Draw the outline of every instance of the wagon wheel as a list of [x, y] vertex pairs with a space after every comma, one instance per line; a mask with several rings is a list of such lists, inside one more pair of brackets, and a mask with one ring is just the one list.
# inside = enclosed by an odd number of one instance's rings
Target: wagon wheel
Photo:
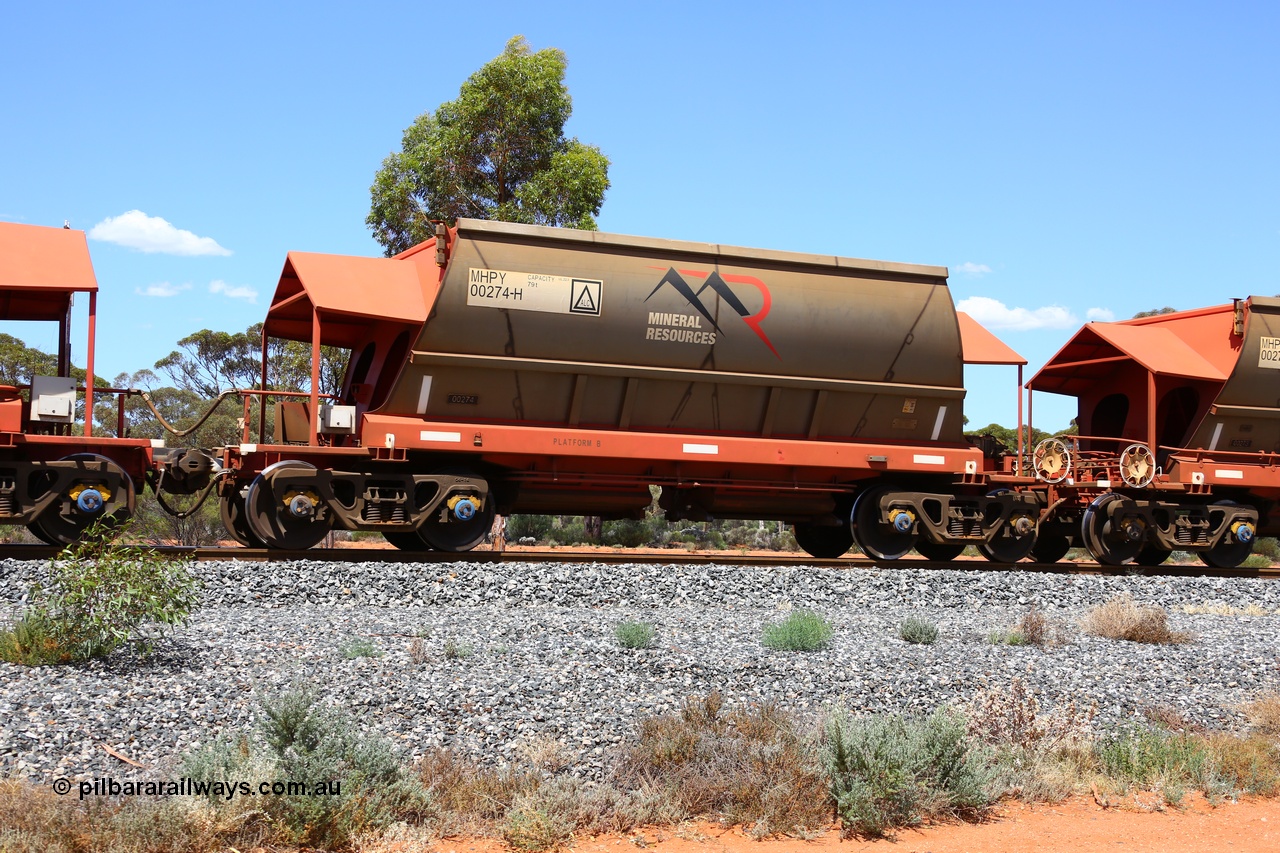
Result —
[[847, 525], [822, 525], [807, 523], [797, 523], [792, 526], [797, 544], [808, 554], [818, 559], [835, 559], [846, 553], [853, 544], [853, 535]]
[[1123, 498], [1111, 492], [1097, 497], [1085, 510], [1081, 523], [1081, 538], [1084, 545], [1098, 563], [1109, 565], [1120, 565], [1136, 558], [1145, 546], [1145, 537], [1132, 537], [1124, 531], [1114, 529], [1107, 515], [1106, 506]]
[[[1207, 550], [1200, 552], [1198, 556], [1203, 563], [1212, 567], [1226, 569], [1234, 568], [1244, 561], [1252, 552], [1255, 537], [1251, 535], [1246, 539], [1239, 539], [1233, 533], [1221, 539], [1218, 544]], [[1214, 503], [1215, 506], [1233, 507], [1238, 506], [1235, 502], [1225, 500]]]
[[285, 460], [267, 467], [250, 484], [245, 495], [245, 518], [248, 527], [267, 547], [288, 550], [306, 550], [318, 544], [331, 529], [327, 512], [324, 507], [304, 492], [300, 492], [296, 485], [285, 489], [280, 482], [280, 475], [301, 473], [315, 470], [313, 465], [294, 460]]
[[861, 492], [855, 500], [851, 515], [854, 539], [866, 554], [874, 559], [887, 560], [896, 560], [908, 553], [916, 543], [916, 535], [914, 531], [914, 520], [906, 530], [896, 529], [893, 525], [881, 523], [879, 504], [881, 497], [891, 492], [890, 486], [880, 486]]
[[1040, 532], [1037, 536], [1036, 541], [1031, 550], [1031, 554], [1036, 562], [1047, 564], [1056, 563], [1064, 557], [1072, 546], [1070, 538], [1061, 534]]
[[396, 549], [408, 552], [424, 552], [432, 550], [430, 545], [420, 536], [419, 531], [383, 531], [382, 536]]
[[1126, 485], [1137, 488], [1141, 488], [1150, 484], [1154, 478], [1156, 469], [1155, 459], [1150, 450], [1144, 444], [1136, 443], [1125, 448], [1120, 457], [1120, 470], [1121, 478]]
[[954, 560], [963, 552], [966, 546], [966, 542], [955, 542], [933, 543], [921, 539], [915, 543], [915, 550], [928, 560], [942, 562]]
[[1071, 453], [1065, 442], [1055, 438], [1047, 438], [1037, 444], [1033, 452], [1033, 465], [1037, 478], [1049, 483], [1058, 483], [1066, 479], [1070, 473], [1072, 460]]
[[490, 495], [469, 519], [459, 520], [447, 505], [442, 504], [439, 511], [432, 517], [425, 521], [419, 531], [421, 538], [429, 547], [439, 551], [454, 552], [468, 551], [481, 543], [491, 528], [496, 514], [492, 495]]
[[219, 502], [220, 516], [225, 529], [234, 540], [243, 546], [253, 548], [262, 548], [266, 546], [249, 526], [246, 518], [245, 497], [248, 485], [234, 489], [220, 498]]
[[[99, 463], [104, 467], [99, 471], [85, 470], [72, 490], [76, 497], [69, 494], [61, 497], [32, 522], [32, 528], [40, 528], [36, 536], [53, 545], [68, 545], [77, 541], [84, 531], [97, 520], [113, 526], [127, 521], [132, 514], [135, 495], [133, 483], [128, 474], [116, 463], [107, 457], [90, 453], [77, 453], [60, 460], [81, 463]], [[111, 476], [118, 478], [118, 487], [112, 493], [107, 482]]]
[[1172, 555], [1172, 550], [1162, 548], [1152, 543], [1147, 543], [1140, 551], [1135, 559], [1135, 563], [1142, 566], [1151, 567], [1157, 566], [1162, 564]]
[[[978, 543], [978, 549], [990, 562], [1016, 563], [1028, 556], [1034, 547], [1037, 538], [1035, 520], [1023, 512], [1017, 512], [1003, 522], [989, 540]], [[1009, 492], [1006, 488], [990, 492], [990, 497]]]

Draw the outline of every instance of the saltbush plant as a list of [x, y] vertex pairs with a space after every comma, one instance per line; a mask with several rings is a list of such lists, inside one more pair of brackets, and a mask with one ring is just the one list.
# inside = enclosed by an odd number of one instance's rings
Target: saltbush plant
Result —
[[33, 665], [78, 661], [109, 654], [127, 643], [133, 642], [143, 654], [149, 653], [165, 631], [187, 623], [198, 602], [198, 584], [186, 563], [165, 558], [151, 550], [120, 545], [121, 529], [95, 523], [85, 531], [80, 541], [67, 547], [50, 564], [48, 585], [36, 584], [27, 594], [31, 604], [9, 631], [0, 634], [0, 657], [10, 662]]
[[651, 623], [636, 621], [628, 621], [618, 624], [615, 628], [615, 638], [621, 647], [627, 649], [643, 649], [651, 647], [655, 634], [655, 628]]
[[900, 624], [898, 633], [900, 638], [909, 643], [930, 645], [935, 643], [939, 636], [939, 630], [932, 622], [921, 617], [909, 617]]
[[[363, 734], [349, 716], [320, 704], [316, 695], [305, 690], [291, 690], [260, 700], [261, 720], [256, 730], [213, 742], [183, 758], [180, 776], [199, 781], [249, 781], [256, 792], [258, 782], [304, 783], [311, 787], [306, 794], [290, 793], [227, 799], [209, 795], [208, 806], [218, 814], [236, 799], [251, 800], [254, 811], [263, 813], [287, 843], [329, 849], [348, 847], [358, 834], [386, 827], [395, 820], [419, 820], [432, 812], [426, 791], [411, 778], [402, 756], [383, 738]], [[328, 794], [314, 794], [316, 784], [326, 784]]]
[[364, 657], [378, 658], [384, 653], [368, 638], [360, 637], [350, 637], [339, 645], [339, 653], [344, 659], [349, 660]]
[[929, 816], [977, 816], [995, 800], [991, 786], [994, 774], [982, 751], [970, 745], [963, 716], [942, 708], [925, 719], [886, 714], [860, 718], [838, 713], [829, 718], [826, 729], [827, 748], [824, 756], [837, 812], [846, 835], [883, 837], [897, 827], [916, 825]]
[[765, 626], [761, 642], [767, 647], [775, 650], [796, 651], [813, 651], [823, 649], [828, 646], [833, 635], [833, 628], [821, 614], [807, 610], [796, 610], [789, 614], [785, 619]]

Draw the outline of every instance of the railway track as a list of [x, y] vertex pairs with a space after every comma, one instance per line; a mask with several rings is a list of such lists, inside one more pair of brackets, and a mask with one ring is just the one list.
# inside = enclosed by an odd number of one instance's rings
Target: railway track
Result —
[[[710, 564], [752, 567], [816, 566], [830, 568], [931, 569], [969, 571], [1007, 571], [1118, 576], [1258, 578], [1280, 580], [1280, 567], [1220, 569], [1197, 563], [1185, 565], [1168, 564], [1152, 567], [1132, 565], [1112, 566], [1091, 562], [1029, 563], [996, 563], [983, 559], [932, 561], [916, 558], [882, 562], [861, 556], [821, 559], [794, 553], [747, 555], [729, 551], [581, 551], [557, 549], [511, 549], [501, 552], [482, 550], [458, 553], [429, 551], [408, 552], [390, 548], [316, 548], [300, 551], [231, 547], [160, 546], [149, 549], [172, 557], [185, 557], [199, 562], [216, 561], [278, 562], [304, 560], [339, 562], [498, 563], [529, 562], [584, 563]], [[0, 545], [0, 559], [43, 560], [53, 559], [60, 550], [52, 546]]]

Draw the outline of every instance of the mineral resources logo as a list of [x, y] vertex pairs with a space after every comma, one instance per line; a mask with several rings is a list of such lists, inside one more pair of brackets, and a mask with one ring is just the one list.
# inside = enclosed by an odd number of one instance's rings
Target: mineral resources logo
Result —
[[[672, 341], [712, 345], [724, 332], [700, 297], [708, 289], [725, 301], [778, 359], [782, 358], [761, 326], [771, 309], [772, 299], [767, 284], [751, 276], [727, 274], [722, 276], [719, 272], [670, 267], [647, 298], [646, 302], [666, 286], [674, 288], [698, 314], [694, 315], [650, 311], [646, 339]], [[762, 295], [762, 307], [754, 315], [732, 289], [734, 284], [755, 287]], [[701, 285], [695, 292], [686, 277], [702, 280]], [[713, 331], [702, 329], [703, 318]]]

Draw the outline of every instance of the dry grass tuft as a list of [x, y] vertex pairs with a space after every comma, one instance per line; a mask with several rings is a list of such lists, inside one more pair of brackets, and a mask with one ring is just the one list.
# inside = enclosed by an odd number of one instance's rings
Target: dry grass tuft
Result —
[[1092, 721], [1096, 713], [1096, 705], [1083, 710], [1070, 700], [1051, 714], [1041, 714], [1038, 701], [1022, 679], [1015, 676], [1007, 687], [996, 687], [976, 694], [966, 709], [967, 735], [990, 746], [1045, 753], [1088, 739]]
[[1172, 631], [1168, 626], [1168, 615], [1162, 607], [1138, 605], [1130, 593], [1125, 593], [1091, 609], [1082, 620], [1082, 628], [1086, 633], [1111, 639], [1152, 644], [1178, 644], [1190, 642], [1195, 638], [1191, 633]]
[[1280, 737], [1280, 693], [1265, 693], [1244, 706], [1243, 710], [1248, 717], [1253, 728], [1261, 734], [1273, 737]]
[[448, 749], [434, 749], [424, 755], [417, 767], [417, 775], [432, 802], [443, 814], [443, 825], [439, 829], [441, 835], [468, 833], [481, 835], [490, 823], [504, 818], [519, 797], [534, 792], [540, 783], [539, 774], [526, 769], [508, 767], [496, 768], [482, 766], [472, 758], [461, 756]]
[[1142, 714], [1147, 720], [1159, 727], [1173, 733], [1182, 734], [1202, 734], [1206, 731], [1204, 727], [1188, 719], [1181, 711], [1170, 705], [1159, 705], [1142, 708]]
[[772, 704], [725, 711], [718, 692], [703, 698], [690, 698], [680, 713], [643, 720], [638, 737], [622, 753], [614, 773], [614, 785], [628, 791], [648, 789], [649, 795], [662, 798], [667, 819], [677, 821], [697, 816], [716, 815], [730, 822], [747, 825], [756, 836], [802, 832], [828, 824], [832, 815], [828, 781], [812, 738], [804, 738], [788, 715]]

